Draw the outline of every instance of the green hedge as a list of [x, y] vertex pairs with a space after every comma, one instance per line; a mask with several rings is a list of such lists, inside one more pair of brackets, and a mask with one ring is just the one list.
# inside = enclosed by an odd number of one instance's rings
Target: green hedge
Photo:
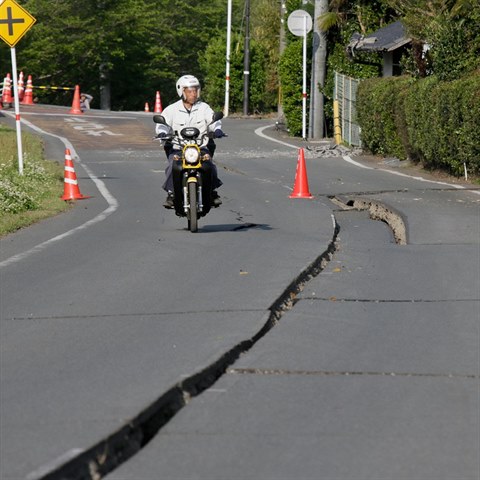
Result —
[[[297, 39], [289, 44], [286, 48], [280, 60], [279, 67], [279, 71], [282, 84], [281, 100], [290, 135], [295, 136], [301, 136], [303, 124], [303, 98], [302, 94], [303, 84], [303, 39]], [[307, 61], [307, 70], [310, 62]]]
[[362, 131], [361, 137], [364, 148], [375, 154], [394, 155], [401, 159], [408, 159], [421, 164], [427, 168], [441, 169], [458, 176], [463, 174], [464, 162], [469, 172], [476, 175], [480, 173], [480, 141], [477, 131], [480, 124], [480, 71], [467, 77], [449, 82], [441, 81], [434, 77], [418, 80], [408, 77], [397, 77], [369, 79], [361, 82], [357, 94], [357, 118]]

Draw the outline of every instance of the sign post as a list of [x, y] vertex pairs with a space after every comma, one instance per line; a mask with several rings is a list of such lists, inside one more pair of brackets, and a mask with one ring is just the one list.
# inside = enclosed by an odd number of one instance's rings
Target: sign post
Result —
[[307, 48], [307, 34], [311, 31], [313, 24], [312, 19], [309, 13], [303, 10], [294, 10], [289, 16], [287, 22], [288, 27], [291, 33], [296, 36], [303, 36], [303, 74], [302, 97], [302, 137], [305, 141], [307, 136], [306, 131], [306, 102], [307, 98], [306, 85], [307, 55], [306, 56]]
[[21, 127], [19, 103], [18, 90], [18, 84], [17, 69], [15, 45], [31, 27], [37, 20], [32, 16], [22, 7], [13, 0], [0, 0], [0, 36], [11, 48], [11, 55], [13, 79], [14, 97], [17, 139], [18, 165], [20, 175], [23, 175], [23, 152], [21, 134]]

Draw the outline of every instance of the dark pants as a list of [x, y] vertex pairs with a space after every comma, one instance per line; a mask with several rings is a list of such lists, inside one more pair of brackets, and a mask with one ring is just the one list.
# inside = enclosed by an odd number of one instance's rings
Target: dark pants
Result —
[[[167, 145], [165, 145], [165, 151], [167, 154], [167, 166], [165, 170], [166, 179], [162, 187], [165, 191], [170, 192], [174, 192], [173, 181], [173, 174], [172, 176], [174, 158], [181, 159], [181, 151], [177, 150], [174, 150], [171, 148], [167, 150]], [[212, 157], [212, 168], [213, 182], [212, 187], [214, 190], [220, 187], [223, 183], [218, 177], [217, 168], [213, 161], [213, 152], [208, 148], [202, 148], [201, 151], [202, 154], [209, 153]], [[213, 150], [215, 150], [215, 144]]]

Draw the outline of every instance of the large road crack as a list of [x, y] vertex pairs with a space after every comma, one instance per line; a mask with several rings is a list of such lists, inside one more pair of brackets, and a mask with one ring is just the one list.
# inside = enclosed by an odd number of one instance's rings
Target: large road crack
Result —
[[407, 245], [407, 232], [406, 223], [400, 213], [393, 208], [383, 203], [377, 201], [355, 197], [351, 198], [347, 198], [340, 196], [333, 196], [329, 198], [334, 204], [338, 206], [343, 210], [368, 210], [371, 220], [378, 220], [386, 223], [391, 229], [396, 243], [400, 245]]
[[137, 453], [155, 437], [158, 433], [189, 401], [214, 385], [236, 361], [241, 355], [247, 352], [279, 322], [284, 313], [292, 309], [295, 304], [298, 295], [309, 281], [320, 273], [331, 260], [337, 248], [337, 239], [340, 228], [332, 215], [334, 226], [333, 236], [325, 251], [321, 254], [296, 277], [273, 303], [265, 314], [262, 328], [252, 337], [242, 341], [223, 354], [214, 362], [204, 369], [182, 380], [173, 386], [150, 405], [118, 430], [98, 442], [87, 450], [81, 451], [73, 458], [36, 478], [35, 480], [98, 480], [110, 473]]

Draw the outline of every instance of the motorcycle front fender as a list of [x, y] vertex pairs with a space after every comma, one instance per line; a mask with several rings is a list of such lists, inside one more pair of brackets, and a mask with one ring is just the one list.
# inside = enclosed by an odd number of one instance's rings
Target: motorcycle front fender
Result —
[[182, 169], [182, 161], [174, 161], [173, 166], [174, 201], [175, 210], [177, 215], [181, 216], [185, 216], [185, 210], [183, 190], [184, 186], [193, 181], [198, 183], [201, 188], [201, 196], [203, 207], [200, 216], [204, 216], [210, 211], [211, 205], [211, 198], [213, 173], [213, 169], [211, 161], [206, 161], [202, 163], [202, 167], [194, 170], [192, 174], [187, 170]]

